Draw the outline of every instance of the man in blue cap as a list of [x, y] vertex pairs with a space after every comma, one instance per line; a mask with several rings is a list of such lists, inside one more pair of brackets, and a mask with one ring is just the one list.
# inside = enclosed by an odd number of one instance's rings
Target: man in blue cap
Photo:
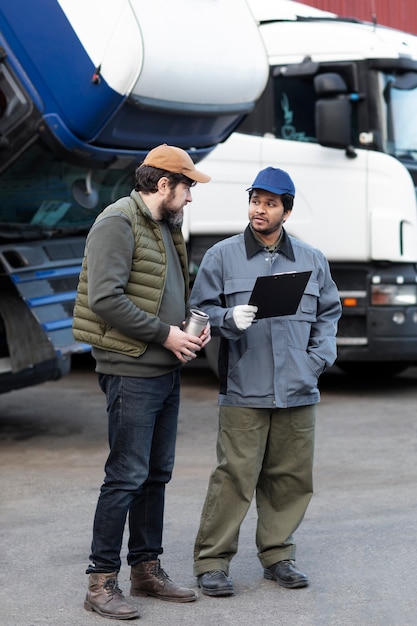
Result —
[[[203, 593], [210, 596], [227, 596], [235, 593], [229, 573], [230, 563], [237, 551], [240, 527], [255, 493], [258, 516], [256, 534], [258, 557], [264, 570], [264, 577], [288, 589], [308, 586], [308, 577], [295, 566], [296, 548], [293, 535], [303, 518], [313, 492], [312, 476], [315, 422], [315, 406], [320, 400], [318, 377], [336, 360], [336, 330], [341, 311], [340, 300], [325, 257], [320, 251], [287, 234], [283, 226], [291, 214], [295, 192], [294, 184], [287, 172], [277, 168], [269, 167], [259, 172], [249, 190], [249, 224], [244, 232], [215, 244], [204, 256], [192, 291], [191, 305], [209, 313], [212, 335], [221, 337], [219, 360], [219, 426], [217, 446], [217, 465], [211, 475], [194, 548], [194, 572]], [[312, 272], [295, 314], [256, 319], [257, 306], [248, 303], [257, 277], [288, 272]]]

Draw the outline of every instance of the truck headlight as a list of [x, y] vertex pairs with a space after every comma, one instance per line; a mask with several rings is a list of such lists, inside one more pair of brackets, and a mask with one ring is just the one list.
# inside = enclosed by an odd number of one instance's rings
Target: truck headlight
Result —
[[417, 286], [410, 284], [403, 284], [399, 285], [389, 284], [381, 284], [371, 285], [371, 305], [411, 306], [417, 304]]

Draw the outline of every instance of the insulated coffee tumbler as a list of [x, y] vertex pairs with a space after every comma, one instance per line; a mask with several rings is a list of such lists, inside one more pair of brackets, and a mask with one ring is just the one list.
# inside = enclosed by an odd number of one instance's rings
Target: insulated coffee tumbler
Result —
[[[187, 333], [197, 337], [199, 337], [206, 326], [209, 320], [209, 316], [205, 313], [197, 309], [190, 309], [188, 312], [185, 323], [183, 329]], [[188, 361], [192, 357], [185, 357]]]

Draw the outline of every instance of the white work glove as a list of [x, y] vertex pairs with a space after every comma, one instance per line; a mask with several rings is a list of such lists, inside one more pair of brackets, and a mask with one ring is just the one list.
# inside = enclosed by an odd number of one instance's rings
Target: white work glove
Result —
[[239, 305], [234, 307], [232, 313], [234, 321], [238, 329], [243, 331], [250, 327], [255, 317], [258, 307], [254, 305]]

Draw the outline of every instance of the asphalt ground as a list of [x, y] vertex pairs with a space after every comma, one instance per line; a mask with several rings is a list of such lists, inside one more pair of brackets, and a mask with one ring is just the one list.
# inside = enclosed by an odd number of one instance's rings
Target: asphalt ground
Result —
[[[256, 554], [255, 539], [256, 509], [252, 506], [242, 527], [238, 554], [231, 565], [236, 595], [226, 598], [209, 598], [198, 592], [192, 570], [192, 551], [210, 471], [214, 464], [217, 421], [217, 382], [202, 360], [184, 369], [175, 472], [167, 491], [163, 565], [172, 579], [195, 588], [200, 595], [195, 603], [175, 604], [151, 598], [134, 598], [142, 617], [137, 621], [106, 620], [83, 609], [87, 578], [84, 573], [88, 560], [92, 522], [107, 451], [105, 403], [89, 361], [76, 364], [71, 374], [60, 381], [0, 395], [0, 626], [87, 626], [136, 623], [152, 626], [263, 626], [267, 624], [298, 626], [415, 626], [417, 622], [417, 568], [415, 559], [417, 538], [417, 422], [416, 417], [417, 369], [412, 369], [388, 382], [364, 380], [354, 382], [337, 372], [322, 377], [322, 401], [318, 408], [315, 468], [315, 493], [303, 523], [297, 532], [297, 565], [310, 576], [310, 587], [290, 591], [264, 579]], [[127, 595], [130, 588], [125, 546], [119, 584]]]

